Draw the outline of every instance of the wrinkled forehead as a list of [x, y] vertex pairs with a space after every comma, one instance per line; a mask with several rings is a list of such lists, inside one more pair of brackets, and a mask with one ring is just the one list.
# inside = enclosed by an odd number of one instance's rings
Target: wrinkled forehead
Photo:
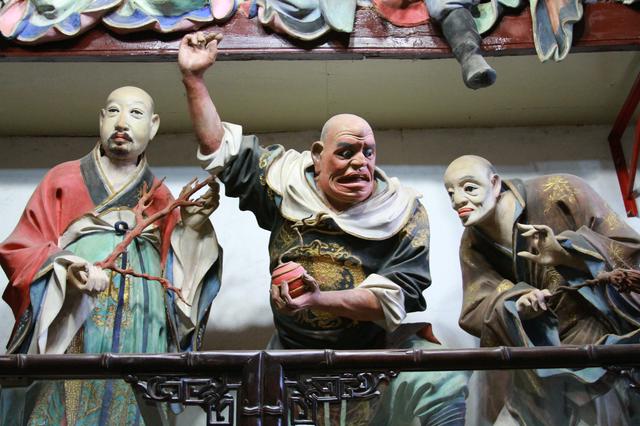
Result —
[[451, 163], [447, 169], [444, 176], [445, 185], [450, 186], [471, 180], [479, 182], [482, 182], [489, 179], [491, 175], [491, 171], [489, 167], [481, 162], [473, 159], [459, 159]]
[[150, 95], [144, 91], [140, 89], [132, 87], [126, 87], [124, 88], [116, 89], [107, 97], [106, 105], [114, 103], [121, 105], [136, 105], [144, 108], [148, 111], [153, 112], [154, 108], [154, 102]]
[[332, 124], [327, 133], [325, 143], [332, 145], [344, 143], [351, 143], [362, 142], [371, 145], [375, 145], [375, 139], [371, 128], [365, 120], [344, 120]]

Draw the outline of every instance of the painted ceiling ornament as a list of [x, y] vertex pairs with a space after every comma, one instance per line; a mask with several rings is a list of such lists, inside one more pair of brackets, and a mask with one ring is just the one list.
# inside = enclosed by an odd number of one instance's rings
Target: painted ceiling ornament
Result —
[[305, 41], [317, 39], [331, 30], [349, 33], [353, 31], [356, 7], [360, 3], [356, 0], [251, 0], [257, 7], [258, 19], [262, 24], [271, 28], [275, 31]]
[[120, 4], [122, 0], [10, 0], [5, 2], [5, 6], [0, 9], [0, 32], [4, 37], [28, 44], [34, 44], [73, 37], [87, 30], [99, 22], [102, 16]]
[[177, 31], [188, 31], [196, 29], [209, 22], [226, 20], [235, 14], [239, 0], [124, 0], [121, 6], [112, 13], [103, 18], [103, 22], [109, 27], [118, 32], [132, 32], [150, 29], [159, 32], [165, 33]]

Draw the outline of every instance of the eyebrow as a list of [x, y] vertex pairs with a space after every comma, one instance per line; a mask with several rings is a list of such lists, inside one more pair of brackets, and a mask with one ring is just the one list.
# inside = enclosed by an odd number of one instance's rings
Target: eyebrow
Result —
[[337, 144], [336, 144], [338, 148], [347, 148], [352, 146], [354, 144], [347, 142], [337, 142]]
[[466, 180], [476, 180], [478, 179], [474, 176], [470, 175], [466, 175], [458, 179], [459, 181]]

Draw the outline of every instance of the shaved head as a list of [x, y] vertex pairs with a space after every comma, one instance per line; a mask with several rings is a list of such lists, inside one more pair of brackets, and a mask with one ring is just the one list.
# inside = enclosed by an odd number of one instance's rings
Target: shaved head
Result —
[[146, 91], [137, 87], [131, 86], [123, 86], [112, 91], [107, 98], [107, 103], [114, 98], [118, 98], [122, 96], [133, 97], [138, 98], [138, 100], [146, 104], [149, 109], [149, 113], [153, 114], [155, 107], [153, 99]]
[[347, 128], [353, 129], [359, 127], [362, 133], [374, 133], [367, 121], [361, 117], [353, 114], [339, 114], [333, 116], [327, 120], [323, 127], [321, 132], [320, 141], [327, 142], [335, 132]]
[[474, 155], [464, 155], [457, 158], [451, 162], [447, 168], [445, 175], [446, 176], [450, 169], [468, 168], [472, 168], [476, 170], [483, 169], [487, 171], [487, 175], [490, 176], [498, 173], [495, 168], [489, 161], [482, 157]]

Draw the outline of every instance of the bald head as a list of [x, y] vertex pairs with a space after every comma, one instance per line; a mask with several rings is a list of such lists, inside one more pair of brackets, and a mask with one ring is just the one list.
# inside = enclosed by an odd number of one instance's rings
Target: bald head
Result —
[[463, 155], [452, 161], [447, 168], [445, 172], [445, 177], [450, 170], [458, 170], [462, 169], [479, 171], [480, 170], [484, 170], [488, 176], [492, 175], [497, 174], [495, 167], [489, 161], [482, 157], [474, 155]]
[[338, 114], [330, 118], [324, 125], [321, 132], [320, 141], [327, 143], [326, 142], [335, 138], [336, 133], [341, 131], [348, 130], [354, 134], [358, 134], [362, 135], [373, 134], [371, 127], [367, 121], [361, 117], [353, 114]]
[[134, 86], [123, 86], [112, 91], [107, 98], [106, 104], [109, 104], [110, 101], [114, 99], [120, 99], [124, 97], [132, 99], [136, 99], [147, 106], [149, 112], [152, 114], [154, 113], [155, 105], [152, 97], [144, 90]]

